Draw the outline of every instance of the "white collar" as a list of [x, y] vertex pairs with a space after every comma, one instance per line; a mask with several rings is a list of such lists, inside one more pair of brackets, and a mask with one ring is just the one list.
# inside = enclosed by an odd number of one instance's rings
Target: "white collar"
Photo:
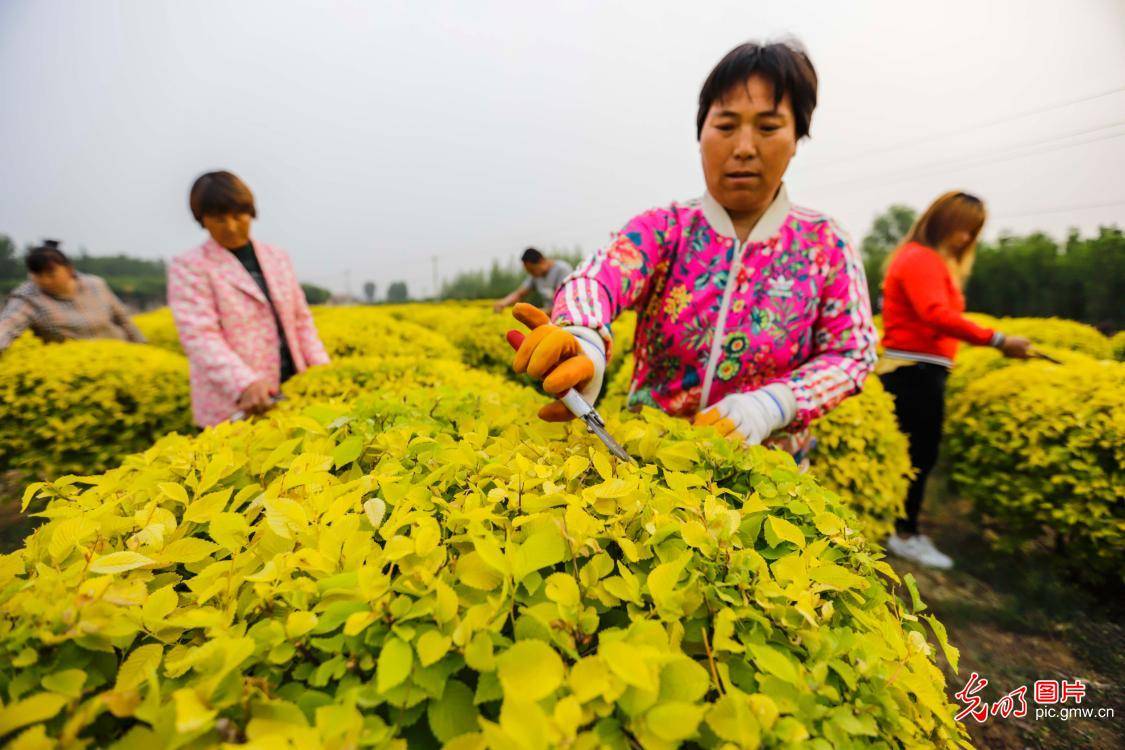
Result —
[[[784, 183], [782, 183], [773, 201], [757, 222], [747, 238], [747, 244], [764, 242], [777, 233], [783, 224], [790, 210], [791, 206]], [[730, 238], [737, 238], [733, 224], [727, 211], [709, 192], [705, 192], [702, 198], [702, 208], [704, 216], [714, 231], [719, 235]]]

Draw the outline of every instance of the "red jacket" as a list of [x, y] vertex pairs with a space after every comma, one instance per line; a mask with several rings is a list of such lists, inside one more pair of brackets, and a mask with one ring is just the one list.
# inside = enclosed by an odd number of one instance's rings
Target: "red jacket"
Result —
[[935, 250], [916, 243], [909, 243], [897, 252], [888, 269], [884, 282], [883, 323], [884, 327], [883, 348], [888, 355], [951, 365], [960, 340], [975, 345], [987, 345], [991, 343], [995, 331], [977, 325], [964, 317], [965, 298], [956, 285], [944, 260]]

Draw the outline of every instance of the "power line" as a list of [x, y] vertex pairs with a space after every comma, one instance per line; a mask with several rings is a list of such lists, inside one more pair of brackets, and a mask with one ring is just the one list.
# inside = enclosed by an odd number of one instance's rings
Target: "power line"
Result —
[[913, 179], [987, 164], [1004, 162], [1029, 156], [1036, 156], [1078, 146], [1119, 138], [1125, 136], [1125, 131], [1118, 132], [1069, 143], [1062, 143], [1047, 147], [1042, 146], [1059, 140], [1124, 126], [1125, 121], [1070, 134], [1027, 143], [1001, 150], [1000, 152], [976, 158], [941, 162], [933, 162], [910, 168], [867, 177], [857, 180], [843, 180], [809, 185], [806, 189], [815, 189], [847, 186], [852, 189], [861, 189], [907, 181]]
[[848, 162], [874, 155], [895, 151], [904, 148], [982, 129], [1047, 112], [1125, 92], [1125, 84], [1114, 88], [1089, 95], [1068, 100], [967, 126], [920, 137], [850, 155], [821, 164], [820, 166], [825, 167]]

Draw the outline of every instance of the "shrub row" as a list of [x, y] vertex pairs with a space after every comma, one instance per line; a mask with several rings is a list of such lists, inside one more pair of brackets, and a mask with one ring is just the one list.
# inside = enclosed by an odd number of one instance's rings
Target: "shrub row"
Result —
[[[939, 747], [968, 746], [934, 660], [939, 647], [957, 664], [939, 621], [927, 615], [909, 578], [900, 599], [892, 588], [896, 575], [851, 527], [851, 512], [780, 452], [742, 448], [659, 414], [611, 416], [610, 427], [640, 464], [617, 464], [579, 427], [541, 424], [530, 415], [540, 396], [487, 375], [467, 388], [458, 369], [420, 359], [413, 365], [369, 359], [337, 364], [351, 371], [333, 382], [326, 369], [295, 378], [287, 407], [255, 422], [220, 426], [195, 437], [171, 436], [104, 475], [32, 486], [27, 499], [49, 499], [46, 520], [19, 551], [0, 558], [0, 738], [22, 746], [204, 747], [226, 742], [256, 747], [651, 747]], [[358, 370], [373, 393], [348, 402]], [[433, 380], [425, 390], [399, 383], [405, 371]]]

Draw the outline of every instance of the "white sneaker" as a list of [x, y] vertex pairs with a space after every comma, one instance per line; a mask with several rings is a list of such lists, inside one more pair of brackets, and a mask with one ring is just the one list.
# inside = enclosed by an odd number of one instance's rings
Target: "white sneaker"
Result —
[[918, 534], [907, 537], [902, 536], [896, 533], [890, 536], [886, 543], [887, 549], [896, 556], [919, 564], [928, 567], [943, 570], [947, 570], [953, 568], [953, 559], [936, 549], [929, 537], [924, 535]]

